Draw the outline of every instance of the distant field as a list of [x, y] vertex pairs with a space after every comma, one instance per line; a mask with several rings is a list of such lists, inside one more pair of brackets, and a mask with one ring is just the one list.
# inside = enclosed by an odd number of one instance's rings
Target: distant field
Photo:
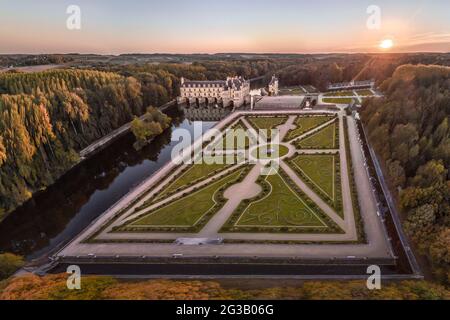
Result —
[[49, 64], [47, 65], [42, 65], [30, 66], [20, 67], [8, 68], [0, 69], [0, 73], [9, 71], [10, 70], [16, 70], [18, 71], [31, 73], [44, 71], [58, 68], [63, 66], [64, 65]]

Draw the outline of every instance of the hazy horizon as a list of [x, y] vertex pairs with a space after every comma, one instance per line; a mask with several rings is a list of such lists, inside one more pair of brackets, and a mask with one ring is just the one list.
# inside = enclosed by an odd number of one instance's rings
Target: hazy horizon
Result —
[[[38, 2], [30, 0], [0, 0], [0, 54], [61, 54], [72, 53], [114, 55], [135, 53], [150, 54], [208, 54], [223, 53], [268, 54], [372, 53], [385, 52], [399, 53], [412, 52], [450, 52], [450, 20], [448, 16], [450, 1], [400, 0], [395, 2], [386, 0], [350, 0], [342, 3], [330, 0], [304, 1], [285, 0], [275, 1], [248, 1], [227, 0], [226, 5], [222, 2], [201, 0], [182, 1], [168, 0], [164, 2], [129, 0], [131, 1], [105, 0], [43, 0]], [[77, 5], [81, 11], [81, 30], [69, 30], [65, 24], [70, 15], [66, 11], [69, 5]], [[379, 28], [371, 29], [366, 26], [371, 14], [366, 11], [372, 5], [377, 5], [381, 11]], [[391, 39], [394, 45], [388, 49], [380, 49], [380, 41]]]

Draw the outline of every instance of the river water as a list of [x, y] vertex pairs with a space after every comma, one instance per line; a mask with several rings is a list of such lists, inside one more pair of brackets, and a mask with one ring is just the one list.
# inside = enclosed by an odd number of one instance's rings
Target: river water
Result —
[[[0, 225], [0, 251], [6, 251], [24, 255], [30, 260], [38, 258], [51, 252], [62, 246], [83, 230], [92, 221], [137, 185], [150, 176], [170, 159], [172, 149], [179, 141], [171, 141], [172, 131], [177, 128], [187, 129], [194, 137], [194, 122], [185, 117], [185, 113], [174, 107], [166, 112], [173, 120], [173, 126], [155, 139], [146, 147], [138, 151], [133, 148], [134, 136], [130, 133], [118, 139], [106, 148], [72, 169], [55, 183], [44, 191], [33, 196], [34, 197], [8, 216]], [[214, 126], [217, 121], [202, 121], [203, 132]]]

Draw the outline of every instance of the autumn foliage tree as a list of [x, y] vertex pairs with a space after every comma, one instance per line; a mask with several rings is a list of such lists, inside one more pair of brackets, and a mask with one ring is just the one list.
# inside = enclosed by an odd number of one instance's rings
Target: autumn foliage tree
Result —
[[385, 98], [368, 99], [363, 105], [362, 118], [368, 132], [370, 142], [380, 156], [390, 183], [399, 194], [402, 209], [405, 213], [405, 229], [418, 246], [421, 252], [428, 256], [439, 279], [446, 283], [450, 283], [450, 263], [448, 256], [450, 245], [449, 231], [450, 227], [450, 129], [448, 124], [450, 115], [450, 68], [437, 66], [418, 66], [407, 65], [397, 68], [393, 76], [382, 84]]
[[131, 130], [135, 136], [137, 141], [135, 145], [136, 149], [138, 149], [145, 145], [150, 139], [160, 134], [169, 127], [171, 119], [169, 117], [153, 107], [149, 107], [143, 119], [140, 119], [136, 117], [133, 120], [131, 124]]
[[106, 72], [73, 70], [59, 70], [34, 73], [9, 73], [0, 75], [0, 214], [10, 211], [30, 197], [32, 193], [51, 184], [78, 161], [78, 151], [123, 124], [131, 120], [136, 115], [141, 115], [144, 111], [142, 99], [141, 85], [136, 79]]

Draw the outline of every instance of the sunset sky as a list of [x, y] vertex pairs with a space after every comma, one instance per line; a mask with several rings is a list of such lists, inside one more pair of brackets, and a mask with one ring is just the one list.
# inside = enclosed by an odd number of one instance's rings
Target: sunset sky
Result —
[[[71, 52], [113, 54], [140, 52], [145, 53], [215, 53], [220, 52], [293, 53], [342, 52], [382, 52], [429, 51], [450, 52], [450, 0], [444, 0], [368, 0], [309, 0], [227, 0], [223, 1], [209, 0], [167, 0], [161, 1], [125, 0], [0, 0], [0, 53], [66, 53]], [[81, 10], [81, 30], [67, 30], [66, 23], [68, 16], [66, 10], [69, 5], [78, 5]], [[369, 5], [378, 5], [381, 10], [381, 29], [369, 30], [366, 25], [369, 15], [366, 11]], [[379, 43], [387, 39], [393, 40], [394, 46], [390, 49], [381, 49]]]

